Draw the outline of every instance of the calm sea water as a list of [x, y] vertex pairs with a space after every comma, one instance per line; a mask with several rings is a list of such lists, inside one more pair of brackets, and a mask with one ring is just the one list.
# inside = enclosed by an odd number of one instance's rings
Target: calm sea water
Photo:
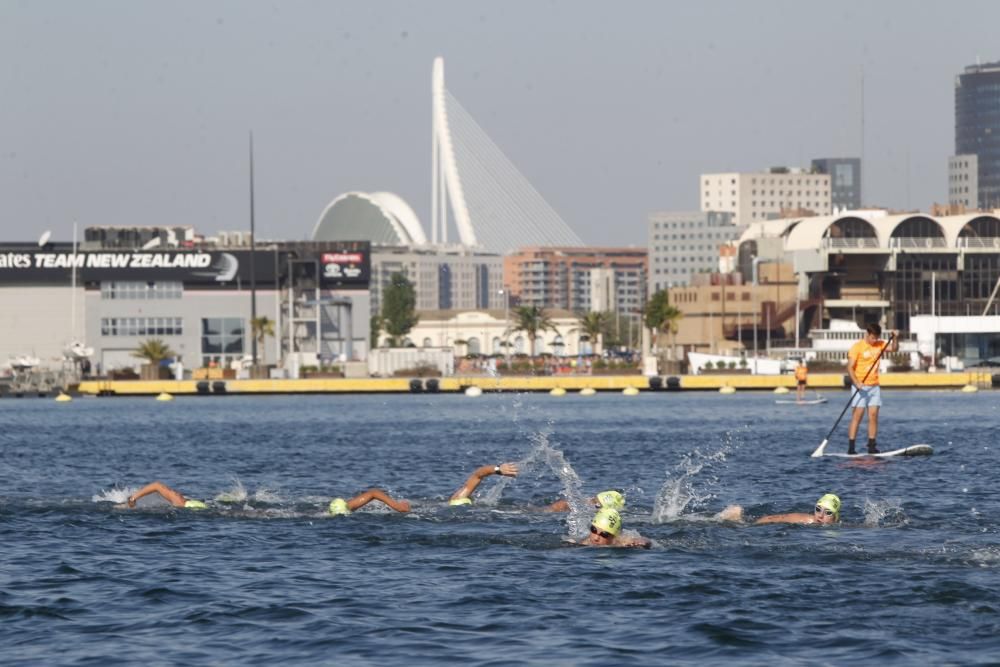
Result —
[[[996, 442], [1000, 393], [885, 392], [880, 441], [883, 448], [930, 442], [934, 456], [864, 466], [808, 456], [832, 426], [848, 394], [830, 393], [831, 403], [816, 407], [777, 406], [773, 394], [661, 394], [551, 397], [547, 395], [244, 397], [179, 398], [170, 404], [147, 399], [0, 400], [0, 660], [6, 665], [53, 664], [539, 664], [974, 664], [1000, 661], [1000, 464]], [[565, 538], [590, 517], [544, 514], [533, 509], [577, 489], [586, 495], [616, 486], [627, 492], [626, 528], [655, 540], [649, 551], [571, 547]], [[710, 518], [728, 503], [741, 503], [750, 515], [809, 510], [822, 493], [840, 494], [844, 524], [834, 528], [726, 525]], [[131, 490], [155, 478], [210, 504], [210, 511], [195, 512], [148, 506], [130, 512], [112, 508]], [[414, 501], [409, 516], [368, 508], [349, 517], [324, 517], [326, 502], [374, 486]], [[518, 480], [485, 479], [471, 508], [441, 505], [475, 467], [508, 460], [524, 462]], [[842, 423], [829, 449], [844, 451], [846, 425]]]

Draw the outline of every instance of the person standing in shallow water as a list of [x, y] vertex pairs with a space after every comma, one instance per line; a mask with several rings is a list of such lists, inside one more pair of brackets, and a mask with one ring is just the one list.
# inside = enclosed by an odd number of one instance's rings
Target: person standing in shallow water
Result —
[[853, 410], [848, 432], [849, 444], [847, 454], [855, 454], [855, 440], [862, 419], [866, 411], [868, 416], [868, 431], [867, 454], [875, 454], [879, 452], [876, 441], [877, 437], [879, 408], [882, 404], [879, 380], [879, 361], [885, 350], [892, 353], [898, 352], [898, 332], [893, 331], [888, 342], [880, 340], [881, 326], [875, 322], [867, 326], [865, 337], [853, 345], [848, 352], [848, 371], [852, 384], [856, 390], [851, 402]]

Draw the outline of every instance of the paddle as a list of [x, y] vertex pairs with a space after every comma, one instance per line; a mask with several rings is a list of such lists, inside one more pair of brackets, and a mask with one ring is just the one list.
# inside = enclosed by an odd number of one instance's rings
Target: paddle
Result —
[[[853, 401], [858, 391], [857, 387], [853, 387], [853, 391], [849, 400], [840, 414], [830, 431], [817, 448], [810, 456], [814, 458], [822, 457], [825, 448], [830, 438]], [[885, 350], [892, 342], [894, 335], [890, 333], [886, 343], [881, 349], [873, 365], [871, 366], [861, 382], [862, 386], [873, 369], [877, 367]]]

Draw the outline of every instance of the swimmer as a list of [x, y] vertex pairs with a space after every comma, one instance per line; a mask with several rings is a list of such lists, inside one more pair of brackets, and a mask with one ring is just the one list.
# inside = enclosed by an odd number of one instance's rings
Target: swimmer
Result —
[[149, 484], [128, 497], [126, 503], [115, 506], [121, 508], [135, 508], [137, 500], [145, 496], [155, 493], [159, 495], [174, 507], [190, 509], [207, 509], [206, 505], [203, 501], [190, 499], [179, 492], [167, 486], [161, 482], [156, 481]]
[[453, 493], [449, 500], [449, 506], [465, 505], [473, 503], [470, 496], [480, 484], [483, 478], [492, 475], [499, 475], [507, 477], [516, 477], [519, 473], [519, 468], [517, 464], [509, 462], [496, 465], [485, 465], [475, 470], [461, 487]]
[[[779, 523], [783, 523], [807, 525], [826, 525], [839, 523], [841, 502], [837, 495], [828, 493], [824, 495], [817, 501], [813, 513], [791, 513], [763, 516], [755, 521], [753, 525], [761, 525]], [[716, 519], [724, 521], [743, 521], [743, 508], [738, 505], [732, 505], [715, 515]]]
[[631, 537], [621, 535], [622, 521], [620, 513], [615, 509], [608, 507], [602, 507], [597, 512], [591, 522], [589, 535], [581, 540], [579, 544], [587, 546], [625, 547], [651, 548], [651, 541], [641, 536]]
[[410, 503], [406, 500], [398, 500], [393, 498], [380, 489], [372, 488], [349, 499], [335, 498], [330, 501], [328, 512], [332, 515], [348, 515], [376, 499], [397, 512], [405, 513], [410, 511]]
[[[613, 509], [620, 510], [625, 507], [625, 497], [621, 492], [614, 490], [608, 490], [599, 493], [586, 501], [591, 505], [597, 508], [607, 507]], [[570, 507], [568, 501], [564, 499], [560, 499], [545, 507], [543, 511], [550, 512], [560, 512], [569, 511]]]

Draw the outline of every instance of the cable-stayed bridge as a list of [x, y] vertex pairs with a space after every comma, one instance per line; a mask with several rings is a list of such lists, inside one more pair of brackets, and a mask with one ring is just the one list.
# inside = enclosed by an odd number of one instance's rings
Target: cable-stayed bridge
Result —
[[522, 246], [583, 246], [583, 242], [507, 157], [451, 92], [445, 87], [443, 58], [434, 60], [432, 80], [432, 203], [431, 242], [437, 244], [449, 244], [449, 211], [461, 245], [487, 252], [504, 253]]

